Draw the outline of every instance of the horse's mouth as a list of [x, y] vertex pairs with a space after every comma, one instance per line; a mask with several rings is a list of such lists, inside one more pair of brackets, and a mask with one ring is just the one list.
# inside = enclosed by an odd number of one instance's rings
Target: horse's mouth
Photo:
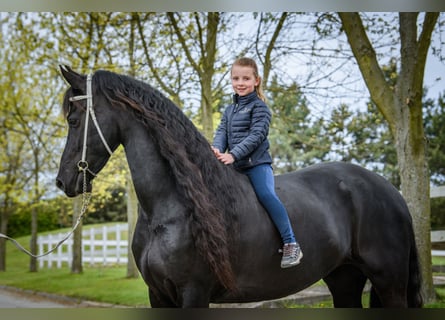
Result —
[[56, 182], [56, 186], [65, 193], [67, 197], [71, 197], [69, 198], [75, 197], [86, 192], [88, 192], [88, 193], [92, 191], [92, 177], [91, 179], [81, 173], [76, 177], [75, 182], [70, 184], [66, 184], [62, 178], [58, 177], [57, 176]]
[[87, 180], [85, 184], [83, 181], [83, 179], [81, 179], [81, 183], [79, 184], [78, 182], [75, 192], [75, 196], [85, 193], [90, 193], [92, 190], [92, 185], [91, 180]]

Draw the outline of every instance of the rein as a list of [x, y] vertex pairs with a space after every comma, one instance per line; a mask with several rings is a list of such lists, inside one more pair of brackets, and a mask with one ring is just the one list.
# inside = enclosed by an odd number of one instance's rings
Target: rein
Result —
[[98, 175], [90, 170], [86, 157], [88, 133], [88, 125], [90, 116], [98, 132], [103, 144], [111, 157], [112, 154], [111, 149], [107, 143], [99, 126], [93, 107], [92, 84], [92, 75], [88, 73], [86, 84], [86, 95], [74, 96], [69, 98], [69, 101], [78, 101], [86, 99], [87, 101], [87, 107], [85, 121], [83, 146], [81, 159], [77, 164], [79, 172], [83, 173], [82, 207], [74, 225], [71, 231], [60, 241], [52, 248], [44, 253], [39, 255], [36, 255], [27, 250], [14, 239], [4, 234], [0, 233], [0, 238], [3, 238], [12, 241], [15, 246], [22, 251], [32, 257], [37, 258], [48, 255], [53, 252], [59, 247], [72, 235], [79, 225], [83, 217], [87, 210], [89, 202], [91, 198], [91, 193], [87, 192], [87, 178], [86, 176], [87, 172], [95, 177]]
[[14, 239], [4, 234], [0, 233], [0, 238], [5, 238], [3, 239], [9, 240], [20, 250], [33, 258], [37, 258], [42, 257], [48, 255], [53, 252], [62, 245], [65, 241], [69, 239], [79, 225], [83, 217], [87, 210], [88, 205], [91, 197], [91, 194], [87, 192], [86, 171], [84, 171], [84, 178], [82, 198], [82, 207], [79, 215], [77, 219], [75, 224], [70, 232], [52, 248], [42, 254], [38, 255], [32, 253], [26, 249], [19, 243]]

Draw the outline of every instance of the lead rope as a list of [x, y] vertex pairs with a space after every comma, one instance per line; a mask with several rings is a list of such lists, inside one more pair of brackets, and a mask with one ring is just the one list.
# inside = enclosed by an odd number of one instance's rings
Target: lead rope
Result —
[[72, 235], [79, 225], [83, 217], [87, 210], [89, 202], [91, 198], [91, 193], [87, 192], [87, 185], [86, 174], [87, 170], [83, 170], [83, 184], [82, 205], [81, 210], [75, 224], [70, 232], [51, 249], [39, 255], [35, 255], [26, 249], [14, 239], [4, 234], [0, 233], [0, 238], [4, 238], [11, 241], [18, 249], [32, 257], [37, 258], [42, 257], [48, 255], [54, 251], [59, 247]]

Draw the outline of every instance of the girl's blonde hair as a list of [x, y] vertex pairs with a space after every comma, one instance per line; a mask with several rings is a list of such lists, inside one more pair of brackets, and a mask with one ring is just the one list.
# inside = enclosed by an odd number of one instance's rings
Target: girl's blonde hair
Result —
[[234, 63], [232, 65], [232, 69], [234, 65], [245, 67], [251, 67], [253, 70], [254, 75], [259, 81], [258, 85], [254, 88], [259, 98], [265, 102], [266, 98], [262, 87], [262, 79], [259, 74], [257, 65], [255, 61], [255, 60], [246, 57], [242, 57], [237, 59], [236, 59]]

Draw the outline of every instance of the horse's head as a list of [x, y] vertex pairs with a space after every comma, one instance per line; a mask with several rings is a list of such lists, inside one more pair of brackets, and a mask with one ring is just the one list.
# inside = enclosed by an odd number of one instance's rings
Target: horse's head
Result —
[[57, 186], [66, 193], [67, 196], [72, 197], [76, 196], [86, 191], [90, 192], [92, 187], [91, 182], [94, 177], [104, 166], [108, 160], [113, 150], [118, 146], [117, 138], [117, 124], [110, 112], [106, 112], [104, 97], [98, 93], [95, 87], [91, 76], [87, 76], [76, 73], [67, 66], [61, 67], [61, 71], [63, 76], [71, 87], [66, 91], [63, 102], [63, 108], [69, 128], [65, 148], [63, 152], [60, 164], [59, 171], [56, 181]]

